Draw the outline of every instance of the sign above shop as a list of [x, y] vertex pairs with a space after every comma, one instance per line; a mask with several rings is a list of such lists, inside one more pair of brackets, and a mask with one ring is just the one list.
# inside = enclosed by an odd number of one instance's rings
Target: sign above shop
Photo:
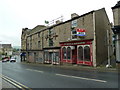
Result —
[[86, 30], [84, 29], [76, 29], [77, 33], [76, 35], [79, 36], [86, 36]]

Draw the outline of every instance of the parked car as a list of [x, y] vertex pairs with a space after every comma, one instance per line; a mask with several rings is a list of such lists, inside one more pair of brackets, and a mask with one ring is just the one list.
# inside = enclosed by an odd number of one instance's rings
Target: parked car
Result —
[[2, 62], [7, 62], [11, 59], [8, 57], [4, 57], [3, 59], [2, 57]]
[[15, 58], [11, 58], [10, 61], [11, 62], [16, 62], [16, 59]]

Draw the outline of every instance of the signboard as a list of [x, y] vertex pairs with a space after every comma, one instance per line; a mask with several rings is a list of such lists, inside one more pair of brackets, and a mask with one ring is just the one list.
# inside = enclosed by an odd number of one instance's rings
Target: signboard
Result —
[[76, 29], [77, 33], [76, 35], [79, 36], [86, 36], [86, 30], [84, 29]]

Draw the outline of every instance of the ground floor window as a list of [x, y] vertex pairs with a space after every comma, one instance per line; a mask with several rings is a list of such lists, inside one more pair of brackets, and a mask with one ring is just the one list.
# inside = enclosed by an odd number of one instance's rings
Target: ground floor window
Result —
[[71, 52], [71, 47], [64, 47], [62, 48], [63, 54], [62, 52], [63, 56], [63, 60], [64, 59], [70, 60], [71, 58], [71, 54], [72, 50]]
[[44, 58], [46, 62], [49, 58], [49, 52], [45, 51], [44, 54]]
[[46, 63], [50, 63], [54, 64], [52, 63], [56, 64], [56, 62], [59, 63], [59, 51], [52, 51], [54, 52], [49, 51], [45, 51], [44, 54], [44, 62]]
[[78, 46], [78, 60], [83, 61], [83, 60], [86, 61], [90, 61], [90, 46], [88, 45], [89, 46], [85, 45], [80, 45], [82, 46]]
[[83, 48], [84, 47], [80, 46], [78, 48], [78, 58], [79, 60], [83, 60]]
[[89, 46], [85, 46], [84, 49], [84, 60], [86, 61], [90, 61], [90, 47]]
[[66, 59], [67, 57], [66, 51], [66, 47], [63, 47], [62, 52], [63, 50], [63, 59]]
[[59, 62], [59, 52], [53, 52], [53, 62]]
[[49, 52], [49, 61], [52, 61], [53, 55], [53, 53], [51, 52]]
[[67, 49], [67, 59], [71, 59], [71, 48], [69, 46]]

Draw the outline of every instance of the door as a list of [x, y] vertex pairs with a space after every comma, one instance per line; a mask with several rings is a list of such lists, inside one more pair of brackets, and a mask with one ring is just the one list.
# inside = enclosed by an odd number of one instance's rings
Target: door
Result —
[[72, 51], [72, 63], [76, 64], [77, 62], [77, 46], [73, 46], [75, 47]]
[[59, 52], [54, 52], [53, 55], [53, 64], [59, 64]]

